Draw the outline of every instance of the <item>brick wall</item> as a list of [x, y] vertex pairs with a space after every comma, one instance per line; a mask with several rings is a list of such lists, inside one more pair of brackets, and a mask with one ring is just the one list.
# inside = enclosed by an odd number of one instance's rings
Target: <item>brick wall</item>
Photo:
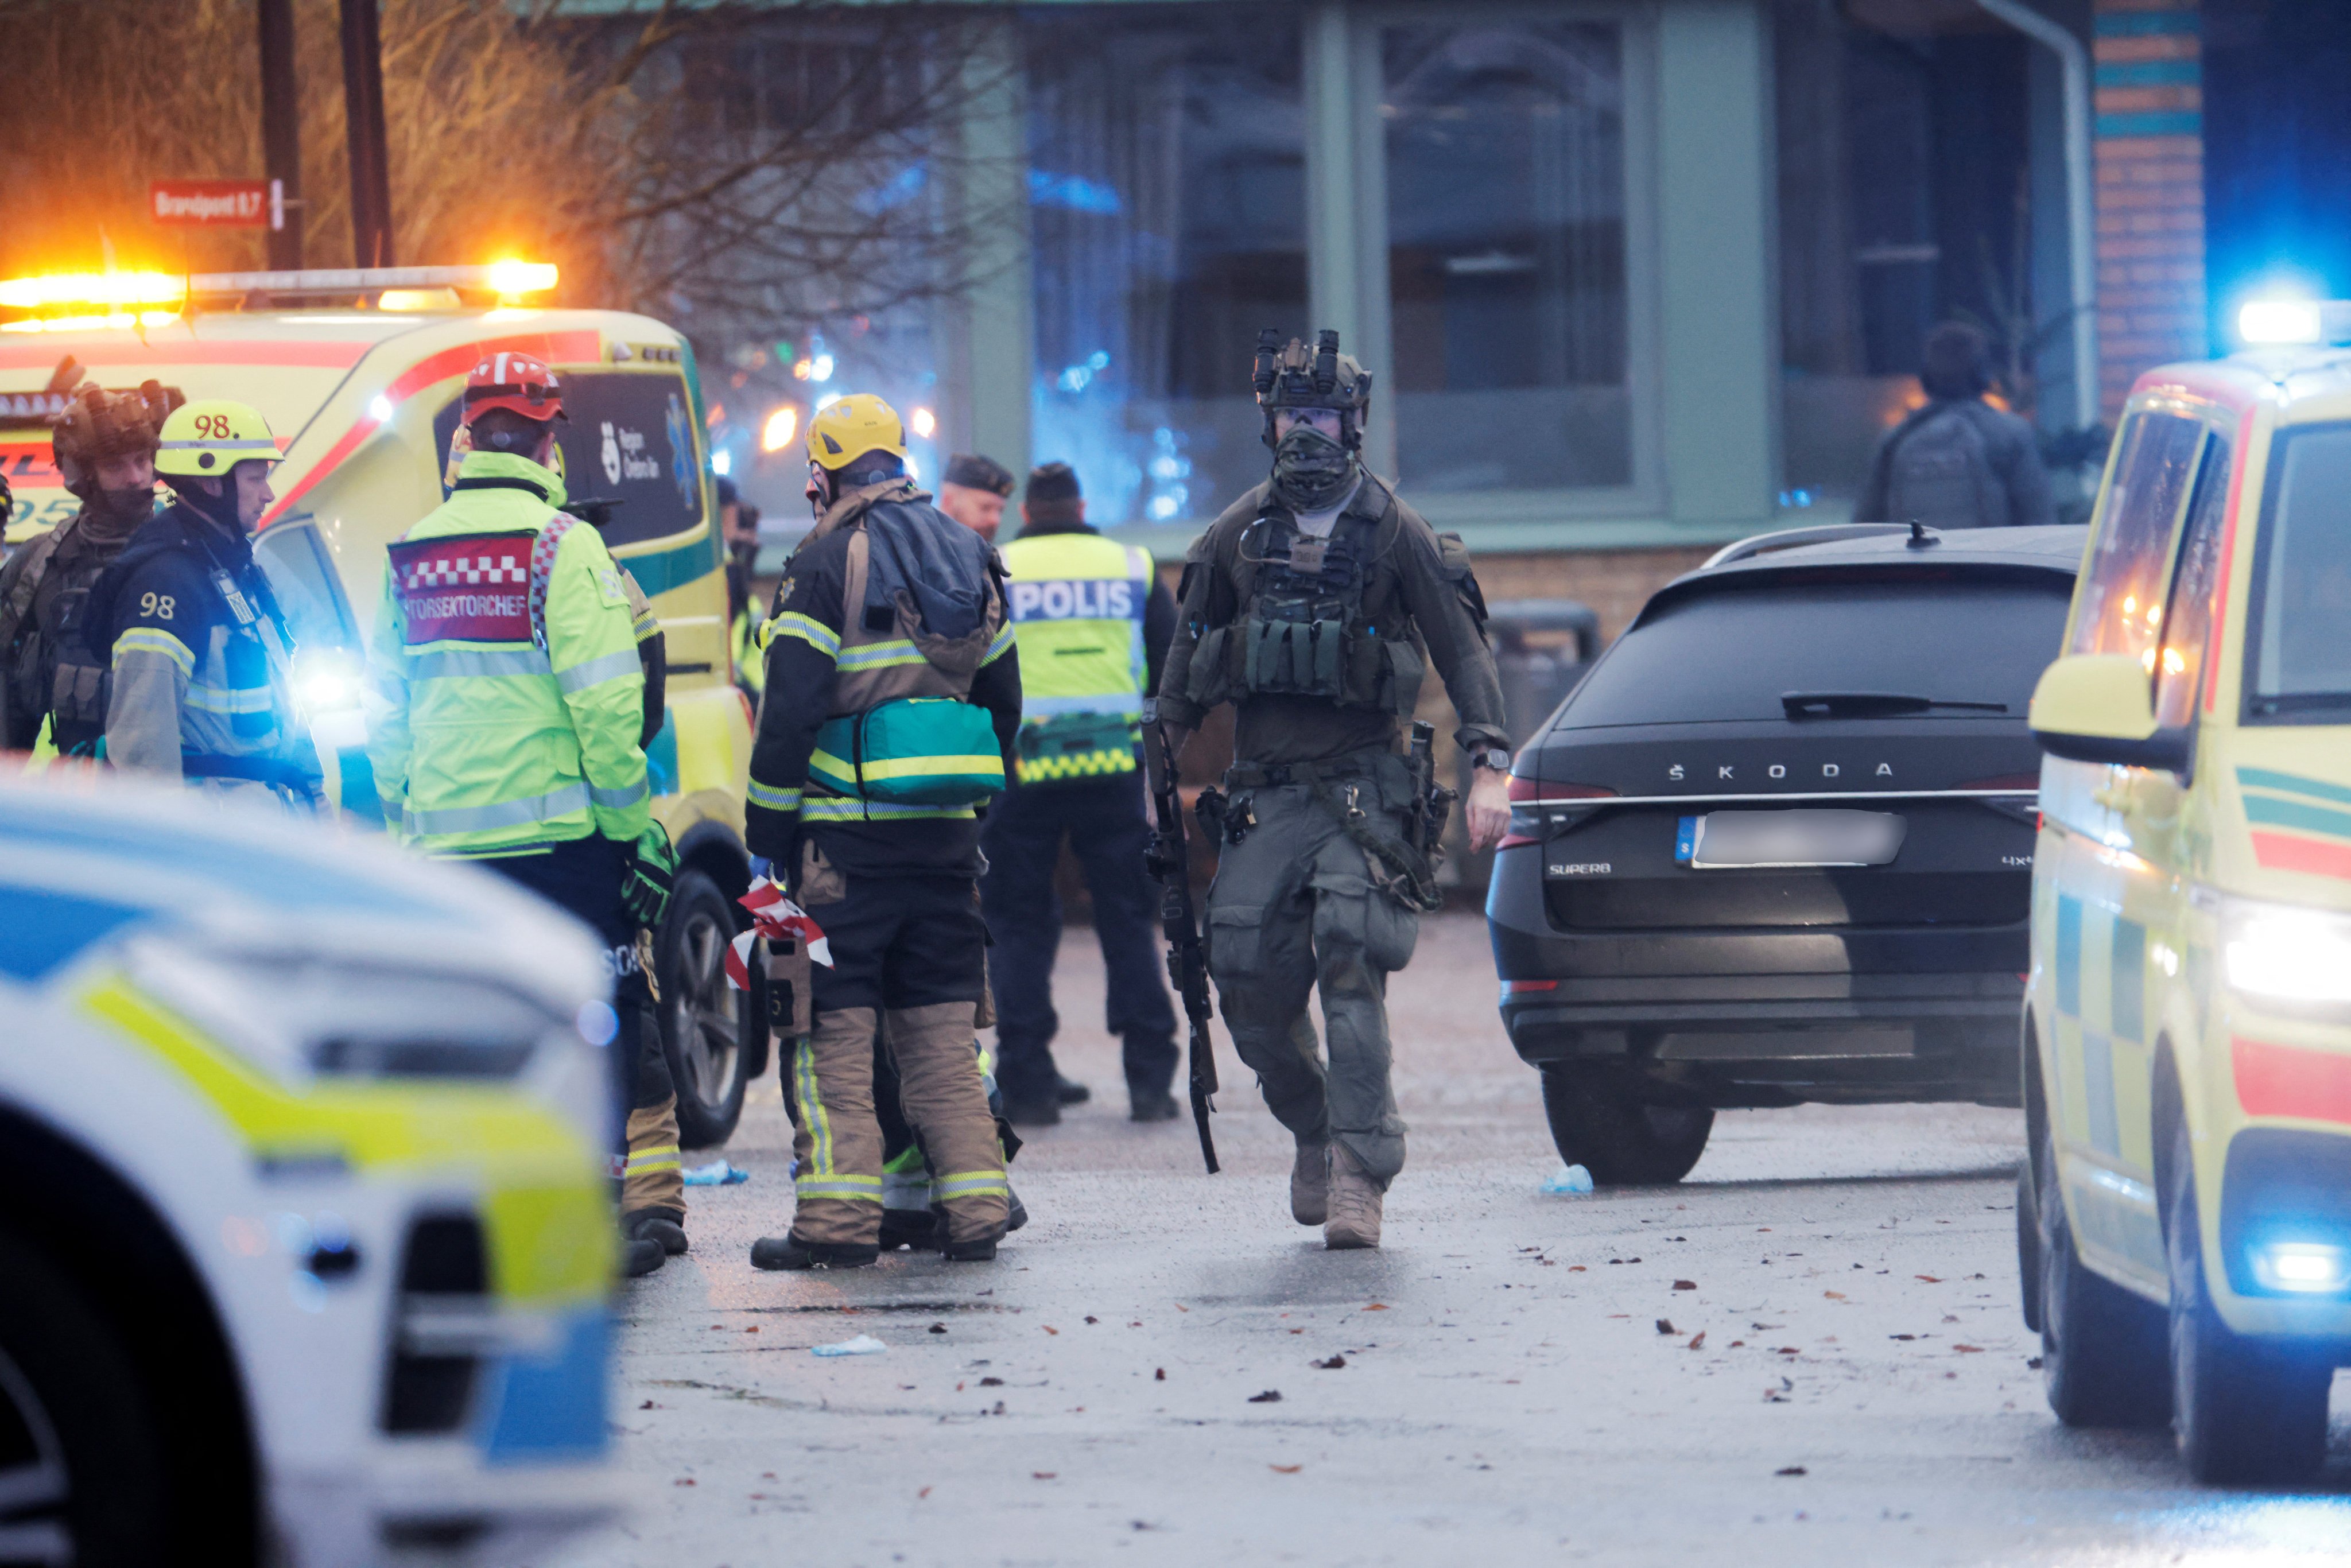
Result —
[[2102, 401], [2111, 420], [2137, 375], [2158, 363], [2209, 355], [2205, 292], [2199, 0], [2095, 0], [2097, 298]]

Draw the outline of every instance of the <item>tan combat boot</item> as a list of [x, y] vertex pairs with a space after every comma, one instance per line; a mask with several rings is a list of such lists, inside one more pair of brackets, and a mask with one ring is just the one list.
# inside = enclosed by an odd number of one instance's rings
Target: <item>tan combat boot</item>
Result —
[[1299, 1225], [1322, 1226], [1327, 1218], [1330, 1190], [1330, 1144], [1322, 1142], [1301, 1142], [1298, 1146], [1290, 1179], [1290, 1202], [1293, 1218]]
[[1328, 1193], [1328, 1215], [1324, 1227], [1326, 1247], [1331, 1249], [1375, 1249], [1380, 1245], [1384, 1193], [1343, 1145], [1332, 1145]]

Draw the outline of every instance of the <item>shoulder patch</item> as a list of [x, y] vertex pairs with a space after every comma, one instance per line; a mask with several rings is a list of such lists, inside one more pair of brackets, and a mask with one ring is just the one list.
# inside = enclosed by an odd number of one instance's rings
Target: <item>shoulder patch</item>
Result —
[[601, 591], [607, 601], [625, 604], [628, 598], [619, 568], [611, 564], [595, 568], [595, 573]]

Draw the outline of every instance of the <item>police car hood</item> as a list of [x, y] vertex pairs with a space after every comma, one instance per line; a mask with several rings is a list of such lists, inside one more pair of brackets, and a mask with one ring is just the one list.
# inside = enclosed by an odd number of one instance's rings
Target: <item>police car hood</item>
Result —
[[278, 807], [155, 783], [77, 773], [0, 781], [0, 984], [40, 986], [141, 934], [293, 964], [323, 961], [489, 982], [568, 1019], [609, 992], [600, 951], [587, 927], [489, 873], [408, 855], [377, 837], [358, 836], [288, 817]]

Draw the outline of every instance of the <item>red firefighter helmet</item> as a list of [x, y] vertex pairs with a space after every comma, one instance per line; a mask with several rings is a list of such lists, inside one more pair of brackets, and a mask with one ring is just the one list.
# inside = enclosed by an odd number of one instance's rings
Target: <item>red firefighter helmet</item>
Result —
[[563, 407], [559, 382], [554, 372], [539, 359], [520, 353], [502, 350], [485, 355], [469, 373], [463, 398], [463, 420], [468, 426], [478, 413], [487, 409], [505, 409], [538, 423], [568, 419]]

